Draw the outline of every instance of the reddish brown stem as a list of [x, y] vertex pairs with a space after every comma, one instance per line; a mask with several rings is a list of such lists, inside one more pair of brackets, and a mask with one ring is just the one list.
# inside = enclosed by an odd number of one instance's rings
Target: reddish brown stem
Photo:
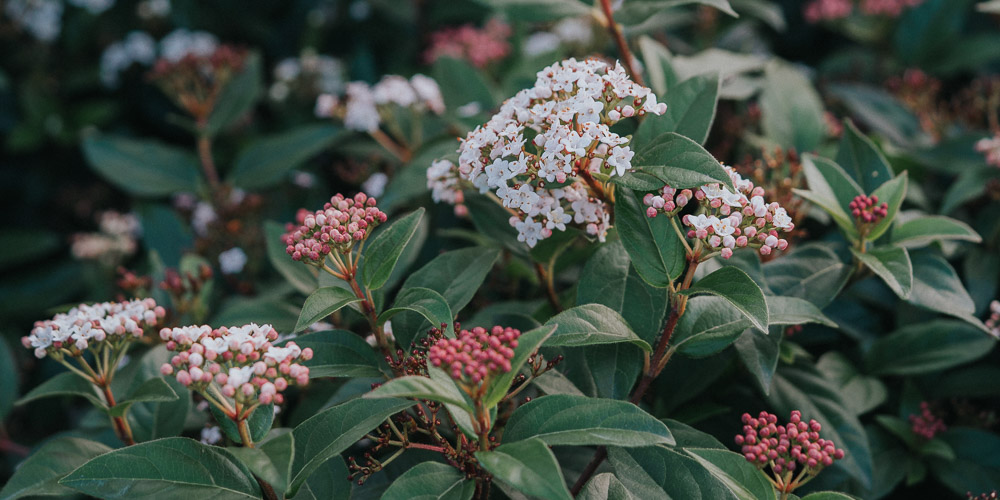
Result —
[[640, 85], [645, 85], [640, 73], [636, 70], [633, 57], [619, 25], [614, 20], [611, 4], [611, 0], [601, 0], [600, 2], [606, 21], [609, 32], [614, 39], [625, 66], [628, 72], [636, 83]]
[[550, 304], [556, 313], [564, 311], [554, 287], [553, 279], [550, 273], [548, 273], [542, 264], [535, 262], [534, 264], [535, 270], [541, 284], [545, 287], [547, 294], [547, 298]]
[[215, 165], [211, 149], [211, 138], [206, 135], [201, 135], [198, 139], [197, 144], [198, 156], [207, 181], [212, 190], [213, 194], [218, 190], [220, 180]]
[[[133, 437], [131, 429], [124, 415], [120, 416], [112, 417], [112, 421], [116, 434], [123, 443], [128, 446], [136, 444]], [[113, 408], [116, 404], [114, 397], [110, 388], [108, 385], [101, 385], [108, 407], [109, 408]]]

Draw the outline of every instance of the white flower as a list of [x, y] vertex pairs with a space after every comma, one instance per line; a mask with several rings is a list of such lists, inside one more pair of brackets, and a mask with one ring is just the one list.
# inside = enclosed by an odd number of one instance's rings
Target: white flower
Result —
[[623, 147], [619, 146], [615, 146], [612, 150], [610, 155], [607, 160], [607, 163], [613, 167], [617, 176], [623, 176], [627, 170], [631, 168], [631, 160], [634, 156], [634, 152], [627, 146]]
[[549, 211], [546, 216], [547, 217], [546, 228], [551, 230], [553, 229], [557, 229], [561, 231], [565, 231], [565, 224], [572, 221], [572, 217], [564, 212], [563, 206], [557, 206]]
[[442, 114], [445, 110], [445, 104], [439, 87], [435, 80], [422, 74], [416, 74], [410, 79], [410, 83], [419, 98], [427, 108], [436, 114]]
[[696, 229], [697, 230], [704, 230], [718, 222], [718, 218], [711, 216], [707, 216], [703, 214], [692, 216], [687, 216], [687, 224]]
[[245, 252], [239, 247], [234, 247], [221, 253], [218, 258], [221, 270], [223, 274], [237, 274], [241, 272], [248, 260]]
[[790, 230], [793, 226], [791, 217], [789, 216], [784, 208], [779, 207], [774, 210], [772, 218], [772, 224], [776, 227], [781, 229]]
[[214, 445], [221, 441], [222, 437], [220, 427], [216, 426], [212, 426], [210, 427], [205, 427], [201, 429], [201, 435], [200, 439], [203, 444]]
[[380, 122], [378, 111], [376, 107], [376, 101], [371, 89], [368, 85], [362, 82], [352, 82], [347, 85], [347, 100], [344, 120], [344, 124], [348, 129], [363, 132], [373, 132], [377, 130]]
[[373, 87], [372, 92], [373, 97], [376, 104], [396, 104], [402, 107], [409, 107], [418, 102], [418, 95], [407, 79], [397, 75], [386, 75]]
[[249, 382], [253, 376], [253, 366], [244, 366], [242, 367], [233, 367], [229, 369], [227, 384], [235, 388], [238, 388], [244, 384]]
[[377, 172], [370, 175], [368, 179], [361, 186], [363, 191], [370, 197], [381, 197], [385, 190], [385, 188], [388, 182], [388, 178], [386, 174], [381, 172]]
[[515, 224], [515, 227], [519, 233], [517, 237], [518, 241], [525, 242], [529, 247], [533, 247], [536, 245], [542, 234], [542, 224], [531, 219], [526, 219]]

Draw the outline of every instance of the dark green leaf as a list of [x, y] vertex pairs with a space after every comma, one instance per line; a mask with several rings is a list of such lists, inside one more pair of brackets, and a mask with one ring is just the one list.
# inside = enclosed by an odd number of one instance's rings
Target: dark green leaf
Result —
[[555, 327], [551, 325], [544, 325], [533, 330], [522, 333], [518, 340], [518, 345], [515, 349], [515, 353], [511, 361], [511, 370], [498, 376], [490, 381], [490, 385], [483, 400], [485, 408], [491, 408], [497, 405], [507, 393], [514, 379], [520, 372], [522, 366], [526, 363], [528, 358], [538, 350], [555, 331]]
[[308, 347], [313, 349], [313, 358], [303, 363], [310, 369], [310, 378], [331, 377], [381, 377], [382, 373], [379, 368], [380, 359], [373, 348], [361, 337], [353, 332], [341, 330], [333, 330], [312, 333], [295, 337], [293, 340], [302, 350]]
[[836, 162], [860, 185], [864, 192], [870, 193], [887, 181], [893, 178], [893, 174], [888, 162], [872, 141], [862, 134], [850, 119], [844, 121], [844, 131], [840, 141], [836, 158]]
[[85, 398], [98, 408], [105, 409], [105, 402], [100, 396], [95, 386], [78, 375], [71, 372], [65, 372], [51, 378], [33, 389], [14, 403], [19, 406], [41, 398], [57, 396], [79, 396]]
[[951, 489], [958, 496], [964, 495], [967, 491], [980, 492], [988, 492], [994, 490], [1000, 482], [1000, 438], [996, 434], [977, 429], [961, 428], [953, 428], [938, 436], [953, 449], [956, 457], [953, 461], [933, 457], [929, 461], [931, 473], [942, 483]]
[[445, 326], [446, 333], [453, 330], [452, 324], [454, 320], [452, 312], [445, 299], [437, 292], [428, 288], [414, 287], [405, 289], [398, 294], [392, 308], [381, 313], [378, 318], [379, 324], [383, 323], [398, 313], [405, 311], [413, 311], [426, 318], [429, 323], [435, 327]]
[[821, 309], [825, 307], [836, 297], [847, 282], [853, 271], [852, 267], [844, 264], [834, 252], [825, 246], [817, 244], [807, 244], [795, 248], [792, 252], [779, 259], [775, 259], [762, 266], [770, 290], [777, 295], [798, 297], [809, 301]]
[[367, 399], [404, 398], [410, 398], [437, 401], [454, 405], [468, 412], [474, 411], [466, 398], [454, 384], [448, 384], [428, 377], [417, 375], [412, 375], [393, 379], [383, 384], [363, 397]]
[[243, 70], [232, 78], [221, 91], [208, 119], [206, 130], [210, 135], [214, 135], [233, 122], [251, 110], [255, 104], [261, 91], [262, 83], [262, 75], [260, 57], [256, 54], [250, 54], [245, 60]]
[[470, 301], [501, 253], [498, 249], [471, 247], [444, 253], [436, 257], [423, 267], [412, 274], [404, 281], [403, 289], [417, 287], [429, 288], [441, 294], [447, 301], [453, 312], [458, 312]]
[[294, 455], [294, 441], [292, 436], [291, 429], [277, 429], [253, 448], [243, 447], [235, 447], [227, 449], [256, 475], [272, 486], [277, 493], [285, 492], [290, 479], [292, 462]]
[[59, 484], [60, 479], [93, 458], [112, 450], [102, 443], [74, 437], [60, 437], [49, 441], [24, 461], [19, 466], [0, 491], [0, 500], [13, 500], [27, 496], [71, 496], [75, 491]]
[[[516, 14], [518, 20], [533, 22], [557, 20], [567, 17], [587, 15], [590, 9], [588, 5], [578, 0], [476, 0], [497, 9]], [[452, 75], [456, 73], [448, 73], [444, 76]]]
[[760, 287], [743, 271], [734, 267], [726, 266], [702, 278], [690, 288], [681, 292], [685, 295], [699, 294], [704, 293], [721, 297], [726, 300], [750, 320], [753, 326], [766, 333], [769, 320], [767, 303]]
[[22, 229], [6, 228], [0, 236], [0, 245], [4, 250], [0, 255], [0, 270], [12, 269], [21, 264], [42, 259], [50, 255], [62, 246], [64, 240], [57, 233], [39, 229]]
[[996, 345], [996, 340], [977, 328], [966, 323], [952, 320], [936, 320], [903, 327], [875, 341], [866, 357], [866, 365], [873, 374], [909, 375], [936, 372], [972, 361], [986, 355]]
[[166, 196], [178, 192], [197, 192], [200, 175], [200, 167], [196, 159], [191, 153], [154, 141], [111, 136], [94, 135], [84, 138], [82, 144], [83, 152], [90, 166], [107, 180], [129, 193], [140, 196]]
[[895, 245], [911, 248], [925, 246], [935, 241], [945, 241], [949, 240], [966, 241], [978, 243], [983, 239], [970, 226], [958, 220], [943, 216], [924, 216], [909, 220], [894, 227], [891, 233], [891, 242]]
[[802, 163], [804, 172], [810, 189], [806, 191], [796, 189], [794, 193], [817, 205], [832, 216], [834, 220], [851, 240], [857, 240], [857, 231], [854, 220], [847, 212], [848, 205], [857, 196], [863, 194], [859, 186], [843, 170], [839, 165], [827, 159], [808, 155], [804, 155]]
[[525, 494], [536, 497], [555, 500], [573, 498], [566, 486], [560, 467], [551, 451], [540, 439], [532, 439], [504, 444], [491, 451], [477, 451], [475, 455], [481, 466], [497, 480], [504, 483]]
[[609, 447], [608, 452], [609, 461], [616, 472], [616, 476], [635, 497], [645, 499], [698, 499], [731, 500], [739, 498], [698, 462], [690, 457], [668, 447], [623, 448]]
[[153, 402], [157, 403], [170, 402], [174, 401], [178, 399], [178, 395], [167, 382], [162, 378], [158, 377], [148, 379], [132, 391], [126, 399], [120, 401], [108, 411], [110, 416], [121, 416], [125, 414], [133, 404], [143, 402]]
[[648, 146], [642, 145], [631, 164], [637, 171], [652, 176], [663, 182], [659, 187], [666, 183], [677, 189], [693, 188], [712, 183], [719, 183], [733, 188], [731, 178], [719, 162], [698, 143], [686, 137], [673, 132], [667, 132], [650, 139]]
[[852, 253], [888, 285], [900, 298], [905, 299], [909, 298], [913, 283], [913, 270], [908, 251], [904, 248], [892, 246], [874, 248], [866, 253], [861, 253], [852, 247]]
[[382, 495], [381, 500], [470, 500], [475, 491], [475, 481], [467, 480], [457, 469], [449, 465], [435, 462], [422, 462], [407, 471], [396, 479]]
[[579, 493], [576, 498], [579, 500], [638, 500], [637, 497], [633, 496], [619, 480], [611, 472], [605, 472], [594, 476]]
[[258, 485], [247, 468], [223, 448], [204, 445], [191, 439], [178, 437], [161, 439], [112, 451], [94, 458], [61, 480], [60, 484], [71, 487], [91, 496], [112, 499], [154, 496], [163, 499], [218, 498], [248, 498], [257, 499], [262, 496]]
[[169, 362], [173, 354], [163, 344], [150, 350], [142, 356], [137, 373], [131, 384], [130, 391], [139, 386], [146, 380], [154, 378], [164, 380], [179, 398], [169, 402], [140, 402], [133, 404], [127, 415], [134, 438], [141, 442], [166, 437], [176, 436], [183, 430], [186, 417], [191, 406], [190, 392], [173, 377], [163, 378], [160, 369], [163, 364]]
[[871, 194], [877, 196], [880, 203], [885, 202], [888, 206], [887, 216], [878, 221], [871, 229], [866, 238], [871, 241], [876, 240], [889, 229], [898, 212], [903, 200], [906, 195], [908, 179], [908, 173], [905, 171], [895, 178], [884, 183]]
[[843, 400], [855, 415], [861, 415], [877, 407], [888, 399], [888, 388], [877, 378], [861, 374], [840, 352], [832, 351], [821, 356], [816, 365], [817, 369], [824, 374], [826, 378], [838, 386]]
[[361, 273], [362, 283], [366, 289], [375, 290], [383, 286], [389, 278], [399, 258], [407, 244], [417, 231], [425, 211], [422, 207], [405, 216], [394, 221], [387, 226], [376, 230], [375, 234], [365, 250], [365, 264]]
[[685, 448], [684, 451], [693, 458], [732, 493], [741, 500], [753, 500], [772, 499], [776, 498], [775, 490], [756, 467], [748, 462], [745, 457], [727, 450], [696, 448]]
[[661, 116], [647, 115], [634, 134], [633, 141], [639, 150], [646, 150], [649, 144], [666, 132], [674, 132], [691, 139], [700, 144], [704, 144], [714, 120], [720, 85], [719, 74], [712, 73], [694, 76], [671, 88], [663, 100], [667, 105], [667, 112]]
[[0, 380], [6, 381], [0, 385], [0, 422], [4, 421], [7, 415], [12, 408], [18, 395], [18, 385], [19, 378], [17, 370], [17, 366], [14, 360], [13, 354], [10, 350], [7, 342], [4, 338], [0, 337]]
[[552, 317], [544, 324], [556, 326], [556, 330], [545, 344], [549, 346], [578, 346], [630, 342], [649, 352], [652, 350], [648, 343], [638, 337], [631, 329], [622, 317], [615, 311], [601, 304], [586, 304], [569, 309]]
[[[247, 422], [251, 440], [255, 443], [265, 438], [268, 434], [271, 428], [274, 418], [274, 404], [258, 406], [247, 419]], [[212, 404], [209, 408], [221, 430], [229, 439], [237, 443], [243, 443], [236, 423]]]
[[[439, 86], [449, 113], [454, 113], [457, 108], [474, 103], [483, 111], [487, 111], [494, 107], [495, 102], [489, 85], [478, 70], [471, 66], [467, 62], [449, 57], [440, 57], [434, 63], [431, 74]], [[463, 76], [455, 79], [455, 75]]]
[[227, 180], [234, 185], [244, 189], [259, 189], [269, 187], [280, 182], [291, 169], [295, 168], [330, 145], [338, 136], [338, 128], [331, 125], [306, 125], [272, 136], [257, 140], [240, 152], [235, 161], [235, 164]]
[[322, 320], [329, 315], [346, 306], [361, 300], [349, 290], [338, 287], [324, 287], [317, 290], [309, 295], [304, 304], [295, 327], [296, 332], [302, 331], [311, 325]]
[[536, 437], [549, 445], [607, 445], [629, 447], [663, 444], [674, 444], [674, 439], [665, 425], [631, 402], [566, 395], [550, 395], [535, 399], [521, 406], [513, 413], [504, 430], [504, 441], [508, 443]]
[[914, 280], [912, 290], [908, 301], [913, 304], [960, 318], [981, 327], [981, 323], [974, 317], [975, 305], [955, 271], [947, 261], [935, 252], [925, 249], [914, 251], [910, 253], [913, 270]]
[[793, 147], [800, 152], [813, 151], [818, 147], [826, 132], [826, 126], [823, 115], [824, 111], [821, 99], [810, 81], [797, 69], [790, 65], [774, 60], [765, 67], [765, 80], [764, 89], [760, 97], [761, 119], [765, 136], [785, 148]]
[[875, 131], [880, 133], [895, 143], [901, 145], [914, 145], [928, 142], [928, 137], [921, 127], [920, 121], [906, 106], [890, 93], [880, 88], [863, 84], [831, 84], [826, 88], [830, 94], [840, 99], [856, 118]]
[[655, 287], [666, 288], [683, 272], [685, 263], [685, 249], [679, 237], [674, 231], [668, 218], [663, 216], [652, 218], [647, 217], [644, 208], [634, 193], [627, 189], [619, 189], [617, 193], [616, 210], [616, 225], [623, 244], [637, 272], [646, 282]]

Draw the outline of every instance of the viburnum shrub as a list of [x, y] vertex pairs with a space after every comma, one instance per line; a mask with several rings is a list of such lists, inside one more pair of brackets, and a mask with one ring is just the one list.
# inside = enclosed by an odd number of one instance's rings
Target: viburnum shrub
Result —
[[[851, 0], [770, 1], [310, 2], [241, 5], [239, 13], [204, 1], [8, 0], [3, 9], [0, 124], [14, 169], [4, 179], [15, 227], [0, 233], [0, 329], [22, 339], [23, 350], [0, 340], [0, 500], [39, 496], [307, 499], [316, 498], [844, 500], [914, 498], [995, 498], [1000, 478], [1000, 399], [996, 344], [1000, 336], [1000, 92], [994, 2]], [[79, 167], [77, 145], [98, 179]]]

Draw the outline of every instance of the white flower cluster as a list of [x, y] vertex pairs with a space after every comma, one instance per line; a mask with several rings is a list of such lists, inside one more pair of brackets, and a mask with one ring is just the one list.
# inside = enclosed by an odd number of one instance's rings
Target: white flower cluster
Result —
[[731, 167], [723, 165], [736, 189], [735, 193], [724, 185], [717, 183], [704, 185], [693, 192], [689, 189], [678, 190], [665, 185], [658, 194], [647, 194], [643, 200], [647, 207], [647, 216], [656, 218], [661, 212], [673, 217], [693, 198], [699, 202], [700, 206], [696, 214], [683, 216], [682, 223], [689, 228], [687, 237], [699, 240], [710, 249], [719, 251], [722, 257], [727, 259], [731, 257], [734, 249], [746, 247], [759, 248], [761, 255], [769, 255], [773, 249], [784, 250], [788, 244], [786, 240], [779, 237], [779, 231], [786, 232], [794, 229], [793, 221], [786, 211], [775, 202], [768, 203], [763, 199], [764, 189], [745, 179]]
[[228, 275], [241, 273], [244, 268], [248, 260], [246, 253], [239, 247], [234, 247], [220, 253], [218, 259], [222, 273]]
[[135, 64], [151, 66], [159, 56], [171, 62], [179, 61], [189, 54], [204, 57], [211, 55], [219, 45], [218, 39], [210, 33], [201, 31], [192, 32], [185, 29], [178, 29], [166, 35], [158, 44], [149, 33], [138, 31], [130, 32], [125, 38], [106, 47], [101, 57], [100, 66], [100, 76], [103, 84], [109, 88], [117, 88], [120, 82], [120, 74]]
[[91, 14], [99, 14], [111, 8], [115, 4], [115, 0], [68, 0], [69, 3], [77, 7], [85, 9]]
[[7, 0], [4, 4], [4, 12], [6, 16], [36, 39], [45, 42], [51, 42], [58, 38], [62, 28], [61, 19], [64, 8], [62, 0]]
[[165, 375], [174, 375], [181, 384], [199, 391], [211, 391], [210, 387], [214, 382], [221, 394], [242, 404], [268, 404], [272, 402], [280, 404], [283, 400], [281, 393], [291, 384], [307, 385], [310, 369], [298, 362], [312, 359], [312, 348], [301, 349], [293, 342], [288, 342], [283, 348], [271, 344], [279, 338], [277, 332], [269, 325], [259, 325], [252, 323], [244, 326], [213, 329], [208, 325], [165, 328], [160, 331], [160, 337], [166, 342], [167, 350], [178, 351], [167, 364], [162, 365], [161, 372]]
[[590, 17], [565, 18], [552, 26], [551, 31], [541, 31], [534, 33], [526, 38], [522, 45], [522, 52], [528, 56], [535, 56], [555, 51], [563, 44], [581, 47], [588, 47], [593, 39], [593, 29]]
[[987, 164], [1000, 167], [1000, 132], [993, 136], [995, 137], [981, 139], [974, 145], [977, 152], [982, 153], [985, 157]]
[[443, 97], [437, 83], [431, 78], [418, 73], [408, 80], [399, 75], [385, 75], [374, 87], [362, 82], [350, 82], [346, 88], [346, 101], [342, 106], [337, 97], [329, 93], [320, 95], [316, 100], [315, 115], [322, 118], [333, 117], [342, 117], [345, 126], [349, 129], [364, 132], [375, 132], [382, 120], [380, 113], [386, 112], [388, 105], [394, 105], [419, 111], [429, 110], [437, 115], [443, 113], [445, 108]]
[[464, 196], [458, 171], [450, 160], [435, 160], [427, 170], [427, 186], [431, 191], [433, 202], [445, 202], [455, 206], [456, 215], [462, 216], [468, 213], [464, 203]]
[[191, 31], [181, 28], [173, 31], [160, 40], [160, 56], [170, 62], [175, 63], [190, 55], [197, 57], [207, 57], [212, 55], [219, 46], [219, 41], [213, 34], [203, 31]]
[[22, 338], [22, 344], [27, 348], [33, 348], [36, 358], [42, 358], [51, 353], [71, 346], [82, 351], [96, 343], [108, 340], [114, 342], [142, 337], [144, 328], [154, 326], [165, 314], [165, 310], [150, 298], [120, 302], [108, 302], [92, 304], [82, 304], [64, 313], [56, 314], [52, 319], [36, 322], [30, 334]]
[[[470, 132], [459, 148], [458, 174], [484, 193], [493, 189], [504, 206], [516, 212], [510, 223], [519, 231], [518, 239], [533, 247], [540, 240], [549, 237], [553, 230], [563, 230], [569, 222], [585, 225], [589, 234], [604, 240], [609, 224], [609, 215], [604, 202], [595, 190], [594, 174], [606, 177], [624, 175], [631, 167], [633, 152], [628, 145], [630, 139], [611, 131], [610, 127], [622, 119], [647, 113], [663, 114], [666, 108], [649, 89], [633, 82], [620, 64], [612, 66], [595, 59], [580, 61], [571, 58], [541, 70], [533, 87], [521, 91], [502, 105], [500, 111], [485, 124]], [[443, 192], [451, 187], [432, 181], [442, 178], [440, 165], [428, 171], [431, 188]]]
[[78, 233], [73, 235], [71, 243], [71, 252], [76, 258], [86, 260], [100, 260], [110, 265], [116, 264], [121, 258], [135, 253], [137, 246], [136, 238], [141, 234], [141, 228], [138, 218], [133, 214], [123, 214], [113, 211], [107, 211], [100, 214], [99, 219], [100, 232], [88, 233]]
[[300, 57], [282, 59], [273, 70], [275, 81], [271, 86], [269, 92], [270, 98], [277, 102], [285, 101], [293, 91], [302, 93], [311, 99], [320, 94], [335, 94], [341, 92], [344, 86], [344, 68], [341, 61], [332, 57], [318, 54], [312, 50], [305, 50]]

